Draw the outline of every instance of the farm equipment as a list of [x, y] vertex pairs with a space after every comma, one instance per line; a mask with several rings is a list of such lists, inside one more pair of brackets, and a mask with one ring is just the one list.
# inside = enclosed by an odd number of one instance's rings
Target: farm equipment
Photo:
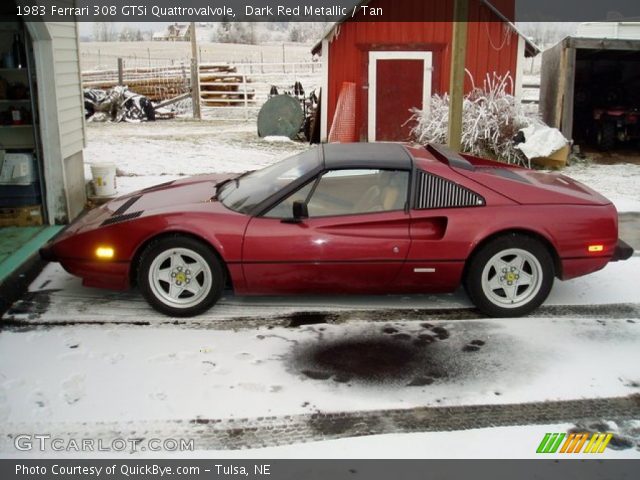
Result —
[[318, 141], [313, 139], [318, 136], [314, 134], [319, 123], [319, 93], [314, 90], [307, 96], [301, 83], [297, 81], [293, 86], [292, 91], [286, 91], [280, 94], [276, 86], [272, 86], [269, 94], [269, 98], [262, 107], [258, 115], [258, 133], [259, 137], [278, 136], [284, 136], [292, 139], [301, 136], [313, 144]]
[[594, 127], [598, 147], [604, 150], [608, 150], [614, 148], [617, 143], [622, 143], [640, 139], [640, 109], [636, 107], [627, 108], [623, 107], [615, 108], [596, 108], [593, 113]]
[[154, 121], [156, 118], [156, 113], [152, 102], [146, 97], [130, 91], [127, 87], [121, 86], [116, 86], [108, 90], [90, 89], [84, 89], [84, 102], [85, 118], [92, 121], [137, 122], [145, 120]]

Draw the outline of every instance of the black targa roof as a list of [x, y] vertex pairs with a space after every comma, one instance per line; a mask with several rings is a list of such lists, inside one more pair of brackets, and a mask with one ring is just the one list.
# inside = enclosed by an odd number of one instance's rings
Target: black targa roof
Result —
[[403, 145], [392, 143], [351, 143], [347, 144], [326, 144], [322, 146], [325, 168], [330, 169], [343, 168], [364, 168], [387, 169], [397, 169], [410, 170], [412, 167], [412, 158]]

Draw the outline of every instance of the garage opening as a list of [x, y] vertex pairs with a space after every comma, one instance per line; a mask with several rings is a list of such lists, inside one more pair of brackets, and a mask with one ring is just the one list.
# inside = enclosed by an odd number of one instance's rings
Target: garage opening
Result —
[[601, 151], [619, 151], [637, 155], [640, 150], [640, 50], [606, 50], [576, 49], [574, 97], [573, 132], [574, 141], [584, 149], [593, 149]]
[[39, 137], [37, 82], [31, 38], [23, 22], [16, 20], [0, 22], [0, 284], [5, 283], [37, 250], [44, 242], [58, 231], [60, 227], [50, 227], [47, 222], [44, 198], [43, 167]]

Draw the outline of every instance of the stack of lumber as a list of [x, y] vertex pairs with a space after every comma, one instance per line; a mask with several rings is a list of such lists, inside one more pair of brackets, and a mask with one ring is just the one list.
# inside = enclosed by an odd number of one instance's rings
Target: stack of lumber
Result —
[[[128, 68], [123, 70], [123, 84], [127, 85], [131, 91], [143, 95], [156, 102], [168, 99], [189, 91], [190, 87], [190, 73], [188, 68], [184, 66], [174, 66], [161, 68]], [[83, 88], [108, 89], [118, 85], [118, 70], [103, 70], [101, 71], [88, 71], [82, 73]]]
[[243, 106], [245, 103], [245, 91], [246, 89], [247, 103], [252, 103], [256, 93], [248, 86], [248, 79], [242, 75], [237, 73], [236, 67], [229, 65], [223, 66], [219, 64], [204, 64], [200, 66], [200, 84], [201, 98], [203, 106], [213, 107], [226, 106]]
[[[191, 76], [189, 66], [176, 66], [139, 68], [125, 68], [122, 72], [123, 84], [127, 85], [131, 91], [145, 96], [154, 102], [158, 102], [179, 96], [190, 91]], [[251, 104], [256, 93], [245, 83], [249, 80], [237, 73], [236, 67], [224, 63], [200, 65], [201, 100], [204, 106], [242, 106], [245, 102], [245, 89], [247, 94], [247, 102]], [[86, 71], [82, 73], [83, 88], [108, 89], [118, 85], [118, 69], [112, 70]]]

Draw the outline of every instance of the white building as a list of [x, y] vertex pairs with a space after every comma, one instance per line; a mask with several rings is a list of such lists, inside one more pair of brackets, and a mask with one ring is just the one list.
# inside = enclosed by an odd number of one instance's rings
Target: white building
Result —
[[[63, 224], [76, 217], [85, 206], [85, 185], [83, 159], [83, 149], [85, 145], [85, 130], [77, 24], [73, 22], [22, 22], [17, 16], [14, 21], [0, 22], [0, 123], [0, 148], [4, 154], [21, 152], [34, 155], [36, 168], [34, 174], [41, 192], [33, 199], [42, 205], [44, 224]], [[5, 185], [0, 185], [0, 206], [10, 206], [15, 191]], [[16, 40], [22, 52], [16, 55]]]

